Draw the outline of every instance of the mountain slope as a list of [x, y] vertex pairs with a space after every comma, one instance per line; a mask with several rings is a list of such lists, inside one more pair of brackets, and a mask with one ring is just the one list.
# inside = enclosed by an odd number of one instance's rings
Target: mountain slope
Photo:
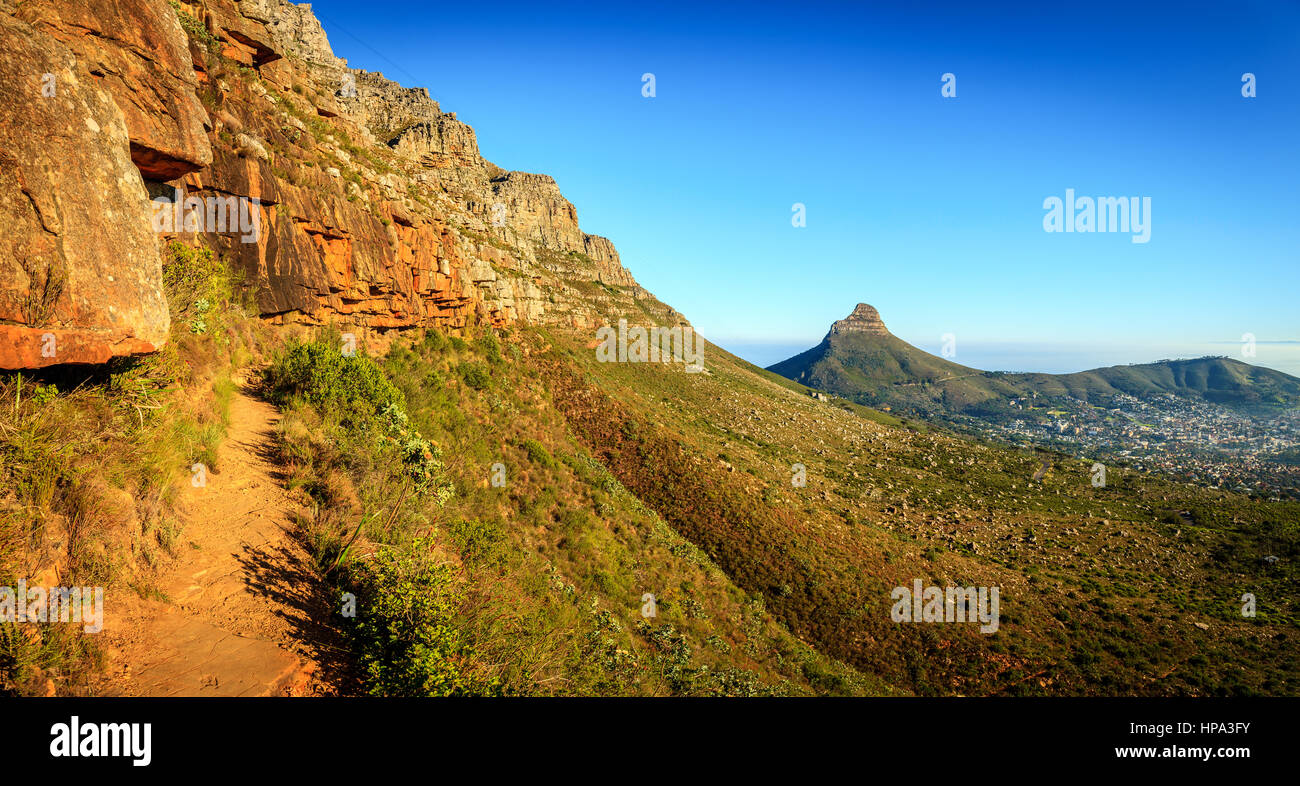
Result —
[[974, 412], [982, 405], [1028, 396], [1071, 396], [1088, 402], [1121, 394], [1142, 398], [1168, 394], [1238, 407], [1300, 404], [1300, 380], [1284, 373], [1223, 357], [1162, 361], [1146, 364], [1108, 367], [1068, 374], [988, 372], [970, 368], [929, 354], [888, 333], [873, 307], [861, 303], [847, 319], [836, 322], [820, 345], [769, 367], [775, 373], [863, 404], [905, 409], [925, 414]]
[[[583, 345], [556, 334], [554, 351], [537, 357], [553, 401], [579, 439], [631, 490], [802, 639], [835, 658], [911, 692], [951, 694], [1198, 694], [1210, 692], [1295, 691], [1295, 659], [1273, 635], [1289, 628], [1297, 597], [1259, 558], [1268, 543], [1295, 543], [1294, 503], [1270, 503], [1114, 468], [1104, 489], [1091, 486], [1088, 462], [968, 440], [957, 435], [864, 419], [851, 404], [823, 403], [768, 377], [711, 344], [705, 376], [655, 364], [600, 364]], [[926, 585], [999, 586], [1002, 593], [1002, 626], [994, 636], [981, 635], [972, 625], [903, 625], [890, 620], [890, 591], [920, 578]], [[1270, 633], [1240, 616], [1238, 587], [1264, 587], [1277, 603]], [[1272, 674], [1252, 687], [1238, 683], [1238, 668], [1213, 666], [1247, 661]], [[1251, 640], [1268, 642], [1257, 655], [1246, 654]], [[806, 485], [793, 484], [798, 464], [806, 474]]]
[[1024, 375], [1041, 395], [1069, 394], [1080, 398], [1121, 393], [1139, 397], [1166, 394], [1197, 396], [1214, 403], [1243, 406], [1256, 405], [1294, 405], [1300, 401], [1300, 379], [1272, 369], [1252, 365], [1226, 357], [1205, 357], [1185, 360], [1167, 360], [1146, 364], [1108, 367], [1065, 375]]

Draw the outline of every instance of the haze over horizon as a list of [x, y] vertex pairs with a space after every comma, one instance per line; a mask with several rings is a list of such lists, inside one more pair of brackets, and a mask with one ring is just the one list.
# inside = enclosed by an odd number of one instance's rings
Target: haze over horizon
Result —
[[[1206, 342], [1173, 348], [1149, 347], [1074, 347], [1055, 345], [987, 342], [965, 344], [952, 361], [984, 371], [1031, 372], [1060, 374], [1091, 370], [1110, 366], [1151, 363], [1168, 359], [1189, 359], [1221, 355], [1253, 365], [1271, 368], [1300, 378], [1300, 346], [1290, 342], [1257, 343], [1257, 357], [1244, 359], [1236, 349], [1241, 345], [1228, 342]], [[730, 341], [714, 342], [730, 352], [762, 368], [794, 356], [821, 343], [819, 338], [805, 343], [753, 343]], [[940, 341], [925, 342], [908, 340], [910, 344], [940, 357]]]
[[[1300, 377], [1300, 340], [1276, 340], [1256, 336], [1253, 356], [1243, 355], [1243, 342], [1223, 340], [1177, 341], [1170, 344], [1066, 341], [1058, 342], [997, 340], [988, 338], [965, 340], [957, 333], [946, 330], [932, 335], [896, 335], [916, 347], [936, 356], [942, 356], [943, 333], [952, 332], [957, 339], [956, 354], [948, 359], [973, 368], [989, 371], [1057, 373], [1070, 373], [1117, 365], [1154, 363], [1161, 360], [1224, 356], [1243, 362], [1270, 368]], [[748, 341], [741, 338], [708, 338], [730, 352], [761, 367], [768, 367], [816, 346], [826, 337], [825, 329], [820, 336], [788, 341]], [[828, 321], [826, 327], [849, 313], [845, 312]], [[891, 324], [881, 316], [887, 327]]]
[[[958, 362], [991, 370], [1075, 371], [1110, 364], [1217, 353], [1300, 375], [1300, 355], [1286, 342], [1298, 339], [1293, 294], [1300, 289], [1300, 196], [1294, 186], [1300, 155], [1292, 141], [1300, 116], [1287, 81], [1300, 67], [1291, 32], [1300, 24], [1300, 8], [1263, 2], [1225, 8], [1203, 3], [1138, 8], [1109, 1], [1083, 16], [1061, 6], [1018, 10], [1013, 23], [988, 12], [932, 3], [900, 9], [821, 2], [812, 10], [754, 4], [740, 13], [673, 2], [652, 8], [594, 8], [567, 3], [540, 8], [506, 1], [487, 28], [471, 7], [380, 3], [390, 14], [334, 0], [313, 3], [341, 57], [429, 93], [475, 128], [484, 156], [503, 167], [551, 174], [575, 206], [584, 230], [611, 238], [639, 283], [690, 318], [703, 335], [765, 366], [777, 347], [809, 348], [860, 299], [878, 306], [896, 336], [934, 352], [944, 332], [959, 336]], [[1045, 201], [1069, 190], [1077, 196], [1151, 198], [1149, 243], [1133, 243], [1128, 233], [1048, 233], [1043, 226]], [[1243, 359], [1238, 346], [1243, 333], [1256, 335], [1257, 355]], [[956, 75], [956, 97], [940, 96], [945, 73]], [[807, 226], [791, 226], [793, 204], [806, 206]], [[1255, 75], [1256, 97], [1242, 97], [1242, 74]], [[655, 97], [642, 96], [642, 74], [655, 74]]]

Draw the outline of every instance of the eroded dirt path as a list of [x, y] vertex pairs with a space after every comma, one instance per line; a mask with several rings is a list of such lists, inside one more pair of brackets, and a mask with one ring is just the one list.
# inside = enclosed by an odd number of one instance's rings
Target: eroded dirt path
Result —
[[346, 672], [337, 633], [328, 626], [328, 598], [312, 569], [309, 555], [293, 534], [296, 505], [284, 488], [273, 450], [277, 409], [240, 388], [231, 404], [231, 423], [214, 472], [208, 472], [202, 488], [187, 483], [181, 493], [184, 527], [174, 547], [175, 561], [155, 580], [162, 597], [144, 600], [123, 587], [107, 597], [104, 632], [107, 658], [100, 693], [113, 695], [200, 696], [326, 695], [339, 692]]

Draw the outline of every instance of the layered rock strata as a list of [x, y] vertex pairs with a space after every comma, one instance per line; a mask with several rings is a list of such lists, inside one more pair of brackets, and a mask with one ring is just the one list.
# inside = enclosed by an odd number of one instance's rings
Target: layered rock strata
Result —
[[[425, 89], [402, 87], [379, 74], [350, 68], [336, 55], [310, 7], [281, 0], [182, 0], [175, 9], [164, 0], [0, 0], [0, 80], [22, 94], [0, 110], [0, 225], [5, 253], [0, 261], [0, 329], [7, 338], [0, 368], [22, 368], [66, 362], [101, 362], [111, 356], [153, 351], [169, 332], [159, 264], [163, 244], [174, 239], [207, 244], [231, 259], [254, 289], [259, 312], [274, 323], [341, 324], [369, 334], [430, 325], [456, 330], [475, 322], [501, 326], [518, 323], [595, 327], [615, 312], [637, 312], [667, 323], [684, 321], [638, 286], [609, 240], [582, 232], [575, 209], [550, 176], [502, 170], [482, 157], [473, 129], [440, 107]], [[43, 74], [55, 73], [55, 97], [41, 98]], [[58, 349], [52, 358], [40, 355], [51, 334]]]

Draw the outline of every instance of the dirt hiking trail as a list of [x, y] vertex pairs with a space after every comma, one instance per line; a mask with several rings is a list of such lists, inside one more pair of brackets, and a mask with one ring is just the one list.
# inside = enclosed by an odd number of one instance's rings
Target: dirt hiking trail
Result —
[[329, 599], [313, 569], [307, 551], [293, 535], [295, 513], [300, 507], [285, 490], [273, 450], [278, 409], [253, 395], [244, 378], [235, 380], [239, 386], [231, 401], [229, 430], [203, 486], [186, 483], [180, 494], [183, 527], [173, 548], [174, 558], [155, 580], [156, 593], [145, 599], [123, 587], [105, 599], [105, 668], [97, 692], [104, 695], [183, 696], [305, 696], [338, 694], [346, 672], [338, 632], [329, 627]]

